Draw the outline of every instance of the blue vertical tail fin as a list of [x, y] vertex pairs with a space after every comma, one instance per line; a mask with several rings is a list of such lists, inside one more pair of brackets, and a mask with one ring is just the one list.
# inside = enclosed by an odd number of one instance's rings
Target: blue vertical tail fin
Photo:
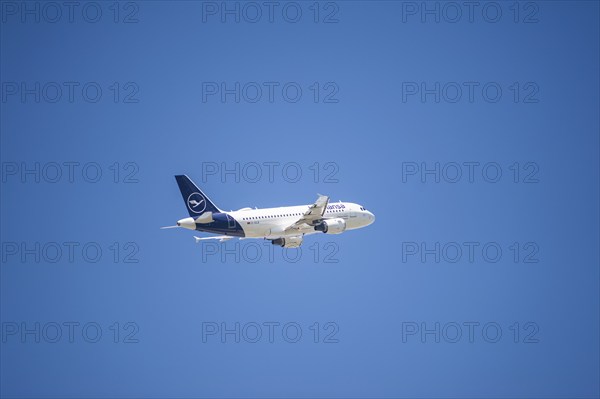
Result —
[[222, 211], [197, 187], [186, 175], [176, 175], [175, 177], [185, 203], [188, 212], [191, 217], [195, 218], [206, 212], [218, 213]]

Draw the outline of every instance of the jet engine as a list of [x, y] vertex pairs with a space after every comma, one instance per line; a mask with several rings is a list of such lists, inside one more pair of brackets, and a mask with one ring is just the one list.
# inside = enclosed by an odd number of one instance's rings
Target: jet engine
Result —
[[344, 219], [340, 218], [333, 219], [327, 219], [313, 227], [316, 231], [320, 231], [324, 233], [331, 234], [340, 234], [346, 230], [346, 223]]
[[272, 244], [274, 245], [278, 245], [285, 248], [295, 248], [300, 247], [304, 239], [300, 236], [296, 236], [294, 237], [290, 237], [280, 238], [272, 240]]

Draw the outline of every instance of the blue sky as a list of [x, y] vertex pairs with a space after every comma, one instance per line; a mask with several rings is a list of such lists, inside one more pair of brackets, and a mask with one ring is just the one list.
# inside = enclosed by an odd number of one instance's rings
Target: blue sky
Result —
[[[4, 397], [590, 397], [599, 396], [599, 95], [599, 9], [597, 2], [482, 3], [472, 10], [460, 3], [414, 2], [279, 2], [271, 9], [261, 3], [177, 2], [82, 3], [72, 10], [63, 5], [3, 1], [0, 36], [2, 185], [1, 192], [0, 394]], [[190, 231], [159, 229], [187, 215], [174, 179], [173, 174], [188, 174], [222, 209], [308, 204], [320, 193], [365, 206], [378, 217], [371, 227], [338, 235], [307, 236], [301, 251], [273, 248], [260, 241], [196, 245]]]

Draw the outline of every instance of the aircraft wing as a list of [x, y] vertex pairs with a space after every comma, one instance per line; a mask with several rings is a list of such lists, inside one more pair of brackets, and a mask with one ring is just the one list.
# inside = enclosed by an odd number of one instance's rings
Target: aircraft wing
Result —
[[301, 218], [291, 225], [285, 228], [284, 232], [287, 233], [298, 229], [305, 224], [309, 226], [315, 225], [317, 221], [321, 220], [324, 214], [329, 201], [329, 196], [320, 195], [319, 196], [315, 203], [309, 206], [309, 209], [303, 214]]

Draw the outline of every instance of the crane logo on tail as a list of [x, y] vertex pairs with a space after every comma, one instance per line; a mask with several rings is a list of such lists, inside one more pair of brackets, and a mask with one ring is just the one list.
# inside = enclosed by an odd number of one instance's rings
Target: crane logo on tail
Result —
[[190, 194], [187, 200], [187, 205], [189, 210], [194, 213], [198, 214], [202, 213], [205, 209], [206, 207], [206, 203], [205, 199], [200, 193], [196, 192]]

